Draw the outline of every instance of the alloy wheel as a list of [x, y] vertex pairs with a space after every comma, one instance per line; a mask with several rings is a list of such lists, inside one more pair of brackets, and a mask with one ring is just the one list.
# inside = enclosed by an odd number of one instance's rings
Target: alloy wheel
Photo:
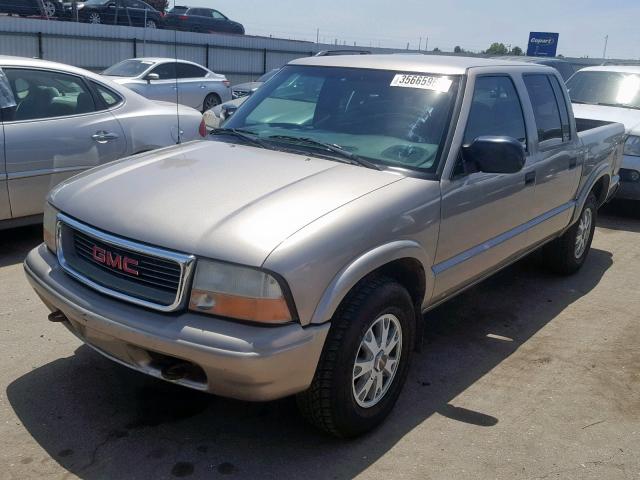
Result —
[[371, 408], [380, 402], [389, 389], [395, 377], [398, 367], [402, 350], [402, 328], [399, 320], [395, 315], [386, 313], [377, 318], [369, 328], [362, 339], [353, 365], [352, 382], [352, 391], [356, 403], [363, 408]]
[[593, 214], [590, 208], [586, 208], [582, 214], [580, 219], [576, 236], [574, 254], [575, 258], [577, 259], [581, 258], [585, 251], [591, 234], [591, 229], [593, 218]]
[[101, 24], [101, 18], [99, 14], [95, 13], [91, 13], [89, 16], [89, 23], [94, 24]]
[[55, 4], [51, 1], [49, 0], [45, 0], [43, 3], [44, 11], [45, 15], [50, 18], [55, 16], [56, 14], [56, 8]]

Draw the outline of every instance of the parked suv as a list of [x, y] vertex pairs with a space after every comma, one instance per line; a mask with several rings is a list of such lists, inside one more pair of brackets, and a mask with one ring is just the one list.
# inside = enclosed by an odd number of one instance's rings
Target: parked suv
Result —
[[[161, 24], [162, 18], [162, 14], [154, 8], [141, 0], [88, 0], [77, 3], [78, 15], [79, 21], [95, 24], [105, 24], [144, 27], [153, 29], [158, 28]], [[71, 17], [72, 13], [72, 6], [69, 4], [65, 6], [65, 16]]]
[[222, 33], [245, 34], [244, 27], [239, 23], [231, 20], [227, 17], [217, 10], [209, 8], [194, 8], [182, 6], [176, 6], [167, 13], [164, 19], [164, 27], [170, 29], [203, 33]]
[[617, 187], [625, 127], [619, 123], [575, 121], [562, 79], [555, 69], [531, 64], [473, 58], [415, 55], [364, 55], [305, 58], [293, 61], [255, 92], [212, 138], [100, 167], [55, 188], [48, 199], [43, 244], [29, 253], [24, 265], [30, 282], [52, 312], [50, 316], [107, 357], [142, 372], [195, 389], [246, 400], [263, 401], [296, 394], [303, 415], [320, 428], [337, 436], [355, 436], [375, 427], [389, 414], [400, 394], [423, 323], [423, 313], [543, 245], [545, 262], [560, 274], [577, 272], [587, 259], [599, 208]]

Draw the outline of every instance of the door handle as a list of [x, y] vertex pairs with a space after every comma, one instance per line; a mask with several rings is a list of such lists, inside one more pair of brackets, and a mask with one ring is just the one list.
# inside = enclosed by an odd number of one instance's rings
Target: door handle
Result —
[[525, 174], [525, 185], [531, 185], [535, 184], [536, 176], [536, 172], [534, 171], [530, 171]]
[[202, 89], [206, 89], [207, 88], [206, 85], [201, 85], [200, 88]]
[[99, 143], [106, 143], [111, 140], [119, 139], [119, 135], [116, 134], [111, 132], [101, 131], [99, 131], [90, 137], [94, 140]]

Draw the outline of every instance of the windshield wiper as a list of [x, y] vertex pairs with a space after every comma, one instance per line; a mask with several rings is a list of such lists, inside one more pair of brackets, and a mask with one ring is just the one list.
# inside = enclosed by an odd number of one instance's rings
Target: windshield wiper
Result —
[[210, 133], [210, 135], [227, 135], [234, 136], [265, 149], [272, 149], [267, 143], [259, 139], [257, 134], [250, 131], [246, 130], [231, 128], [214, 128]]
[[382, 170], [381, 166], [362, 158], [355, 154], [348, 151], [339, 145], [322, 142], [308, 137], [299, 137], [284, 135], [273, 135], [268, 137], [268, 138], [276, 140], [285, 140], [294, 143], [300, 143], [326, 150], [348, 161], [344, 162], [345, 163], [362, 166], [373, 169]]

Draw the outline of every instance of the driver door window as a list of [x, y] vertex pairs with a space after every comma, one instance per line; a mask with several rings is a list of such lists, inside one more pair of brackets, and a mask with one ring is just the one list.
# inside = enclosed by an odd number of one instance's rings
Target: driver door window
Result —
[[463, 144], [467, 145], [480, 136], [508, 136], [516, 139], [526, 145], [526, 132], [523, 112], [517, 92], [511, 79], [506, 76], [489, 76], [477, 78], [470, 111], [464, 138]]

